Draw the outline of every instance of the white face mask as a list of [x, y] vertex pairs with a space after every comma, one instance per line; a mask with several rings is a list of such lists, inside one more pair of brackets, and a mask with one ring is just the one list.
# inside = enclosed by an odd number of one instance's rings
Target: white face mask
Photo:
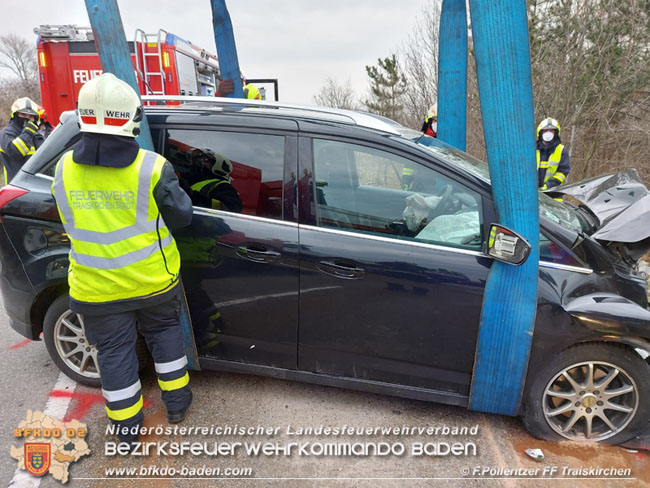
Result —
[[436, 133], [437, 133], [437, 121], [433, 121], [431, 124], [431, 130]]
[[555, 135], [554, 132], [550, 131], [546, 132], [543, 132], [542, 137], [542, 139], [546, 142], [550, 142], [554, 139]]

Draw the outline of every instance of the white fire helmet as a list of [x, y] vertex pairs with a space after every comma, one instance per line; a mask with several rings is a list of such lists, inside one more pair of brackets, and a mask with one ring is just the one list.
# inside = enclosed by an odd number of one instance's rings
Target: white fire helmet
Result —
[[228, 158], [207, 148], [201, 149], [196, 148], [192, 152], [191, 158], [193, 163], [199, 167], [204, 166], [210, 168], [213, 174], [226, 178], [228, 178], [233, 170], [233, 164]]
[[105, 73], [89, 81], [83, 85], [79, 93], [77, 111], [81, 131], [85, 132], [132, 137], [136, 137], [140, 132], [140, 123], [143, 113], [139, 97], [133, 88], [111, 73]]
[[233, 170], [233, 165], [231, 161], [223, 155], [213, 152], [215, 160], [212, 171], [215, 175], [225, 177], [223, 178], [228, 178]]

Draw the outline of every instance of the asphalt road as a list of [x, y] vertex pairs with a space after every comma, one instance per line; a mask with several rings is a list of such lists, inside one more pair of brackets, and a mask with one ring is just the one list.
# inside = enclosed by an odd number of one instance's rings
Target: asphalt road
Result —
[[[181, 425], [207, 427], [261, 427], [272, 432], [251, 435], [151, 434], [140, 439], [147, 442], [205, 442], [211, 449], [216, 441], [226, 451], [238, 442], [233, 456], [224, 451], [219, 456], [172, 456], [169, 451], [141, 456], [106, 456], [104, 450], [111, 437], [105, 433], [107, 421], [98, 390], [72, 384], [64, 396], [72, 397], [63, 414], [67, 419], [76, 418], [88, 425], [88, 443], [92, 453], [69, 466], [70, 487], [155, 486], [265, 486], [300, 487], [304, 486], [407, 487], [442, 485], [449, 486], [521, 486], [525, 481], [507, 476], [505, 469], [538, 469], [537, 477], [552, 476], [563, 480], [526, 479], [524, 486], [588, 486], [593, 487], [626, 486], [650, 486], [650, 456], [645, 451], [631, 452], [619, 447], [599, 447], [581, 444], [541, 442], [528, 435], [518, 419], [472, 412], [460, 408], [260, 377], [198, 371], [190, 375], [195, 399], [187, 420]], [[0, 345], [2, 361], [0, 387], [2, 402], [0, 449], [0, 484], [13, 487], [60, 486], [49, 474], [38, 479], [16, 475], [16, 462], [9, 456], [10, 444], [20, 446], [12, 431], [25, 416], [27, 409], [44, 410], [50, 399], [63, 395], [53, 391], [56, 385], [64, 385], [42, 342], [27, 342], [9, 327], [3, 308], [0, 314]], [[438, 435], [405, 434], [395, 435], [352, 435], [298, 434], [300, 428], [315, 428], [322, 426], [337, 427], [345, 425], [354, 428], [439, 428]], [[168, 426], [155, 378], [150, 368], [143, 373], [146, 426]], [[318, 455], [320, 446], [341, 446], [347, 443], [357, 446], [387, 444], [398, 450], [403, 444], [405, 453], [388, 455]], [[445, 444], [460, 443], [470, 454], [438, 456], [412, 454], [418, 443], [436, 443], [441, 450]], [[250, 474], [200, 480], [188, 478], [180, 471], [203, 468], [250, 470]], [[291, 443], [308, 445], [307, 451], [296, 451], [287, 456], [281, 450], [266, 454], [250, 455], [245, 452], [246, 446], [266, 442], [283, 448]], [[604, 477], [585, 471], [581, 479], [567, 469], [630, 468], [629, 479], [584, 479]], [[142, 471], [144, 466], [151, 471], [145, 474], [108, 477], [107, 469], [131, 468]], [[442, 432], [443, 426], [477, 428], [476, 434], [453, 435]], [[540, 448], [546, 456], [542, 462], [531, 460], [524, 451], [530, 448]], [[177, 470], [176, 479], [159, 479], [164, 467]]]

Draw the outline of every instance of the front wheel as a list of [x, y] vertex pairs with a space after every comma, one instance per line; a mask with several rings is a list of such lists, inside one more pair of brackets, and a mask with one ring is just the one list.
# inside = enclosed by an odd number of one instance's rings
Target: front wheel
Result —
[[602, 441], [613, 444], [619, 444], [634, 437], [647, 427], [650, 416], [650, 366], [637, 353], [622, 345], [599, 343], [590, 343], [572, 347], [556, 355], [539, 373], [535, 374], [526, 390], [523, 421], [530, 433], [536, 437], [547, 440]]

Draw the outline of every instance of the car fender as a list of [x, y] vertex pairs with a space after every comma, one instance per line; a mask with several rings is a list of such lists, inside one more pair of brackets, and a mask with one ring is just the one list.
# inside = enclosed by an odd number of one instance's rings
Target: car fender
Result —
[[650, 355], [650, 327], [650, 311], [640, 306], [636, 303], [621, 296], [610, 293], [598, 292], [574, 298], [565, 305], [565, 311], [583, 326], [596, 332], [604, 339], [628, 344], [636, 349], [640, 349]]

